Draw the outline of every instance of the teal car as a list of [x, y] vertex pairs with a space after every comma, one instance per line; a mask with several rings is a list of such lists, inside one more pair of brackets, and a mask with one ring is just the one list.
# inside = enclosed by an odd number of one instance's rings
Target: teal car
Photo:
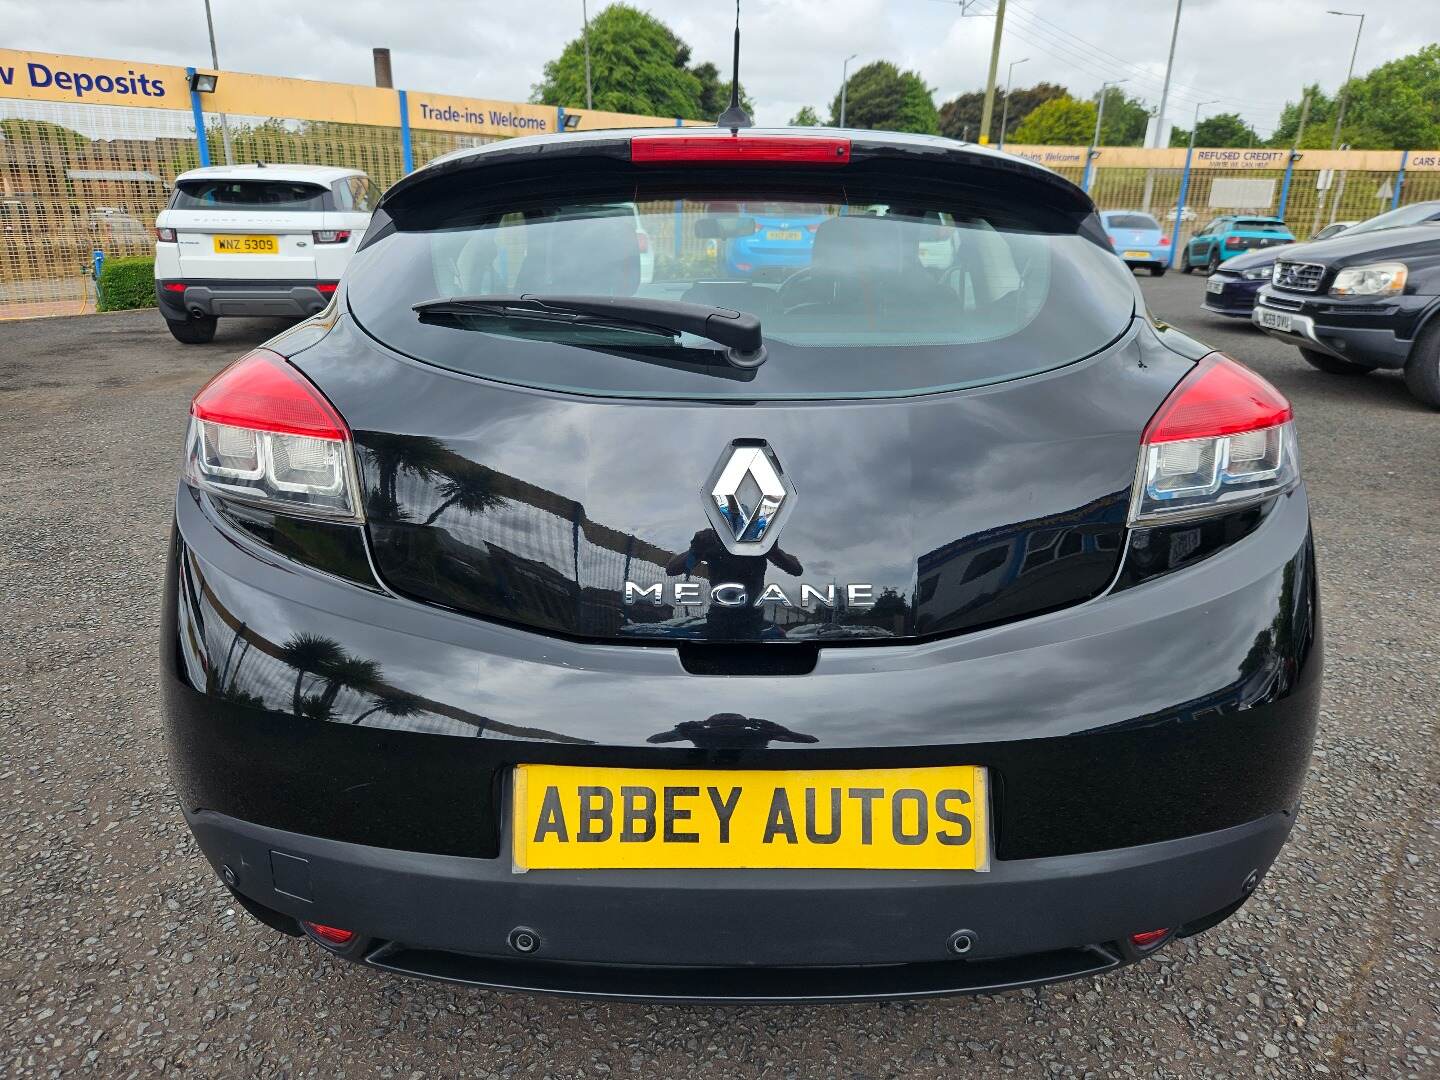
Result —
[[1181, 259], [1181, 271], [1187, 273], [1202, 266], [1211, 274], [1228, 258], [1249, 251], [1277, 245], [1295, 243], [1295, 238], [1282, 219], [1275, 217], [1233, 215], [1215, 218], [1194, 234], [1185, 246]]

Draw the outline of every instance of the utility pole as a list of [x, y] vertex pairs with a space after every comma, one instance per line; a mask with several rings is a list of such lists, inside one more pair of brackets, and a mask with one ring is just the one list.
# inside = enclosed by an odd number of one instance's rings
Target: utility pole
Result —
[[1008, 108], [1013, 80], [1013, 68], [1018, 65], [1027, 62], [1029, 58], [1023, 58], [1009, 63], [1004, 99], [1002, 106], [1002, 116], [998, 148], [1003, 150], [1005, 142], [1008, 119]]
[[[1160, 148], [1166, 143], [1165, 118], [1183, 4], [1183, 0], [1176, 0], [1176, 8], [1166, 70], [1162, 90], [1162, 95], [1151, 140], [1151, 148]], [[1142, 203], [1142, 210], [1147, 213], [1150, 211], [1154, 180], [1154, 169], [1149, 169], [1146, 174]]]
[[842, 67], [842, 85], [839, 115], [839, 127], [844, 128], [846, 124], [846, 113], [848, 82], [848, 63], [856, 58], [859, 54], [852, 54], [844, 60]]
[[993, 110], [998, 64], [1001, 47], [1006, 6], [1006, 0], [998, 0], [995, 16], [996, 20], [988, 72], [987, 83], [978, 142], [982, 145], [988, 145], [990, 141], [989, 133], [993, 116]]
[[588, 34], [588, 5], [587, 0], [582, 0], [582, 17], [585, 67], [586, 101], [587, 109], [593, 109], [593, 94], [591, 70], [590, 44]]
[[[219, 65], [215, 34], [210, 0], [205, 0], [205, 9], [210, 48], [212, 57], [212, 66], [218, 74]], [[228, 116], [222, 111], [219, 115], [221, 124], [223, 146], [227, 165], [234, 165], [234, 160], [230, 135], [228, 128]], [[205, 132], [197, 132], [197, 137], [205, 139]]]

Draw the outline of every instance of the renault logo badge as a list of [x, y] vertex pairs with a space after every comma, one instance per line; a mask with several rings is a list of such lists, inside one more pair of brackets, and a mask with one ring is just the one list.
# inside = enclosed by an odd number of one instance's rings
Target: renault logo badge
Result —
[[721, 457], [701, 493], [708, 518], [724, 545], [732, 554], [762, 556], [775, 544], [781, 526], [796, 502], [796, 495], [772, 449], [763, 440], [736, 439]]

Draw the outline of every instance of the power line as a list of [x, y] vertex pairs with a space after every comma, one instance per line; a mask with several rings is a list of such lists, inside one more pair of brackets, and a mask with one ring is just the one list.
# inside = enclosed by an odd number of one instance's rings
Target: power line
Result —
[[[1103, 80], [1114, 74], [1114, 65], [1122, 65], [1129, 73], [1132, 81], [1147, 83], [1154, 87], [1163, 86], [1162, 79], [1145, 68], [1089, 43], [1058, 27], [1053, 30], [1042, 24], [1049, 21], [1031, 16], [1016, 3], [1015, 12], [1021, 21], [1012, 23], [1008, 29], [1023, 41], [1089, 75]], [[1266, 104], [1247, 98], [1222, 96], [1222, 100], [1236, 103], [1249, 115], [1271, 122], [1282, 114], [1283, 108], [1270, 103]], [[1192, 105], [1199, 101], [1202, 91], [1172, 83], [1171, 93], [1180, 103]], [[1147, 101], [1145, 93], [1135, 95]]]
[[[1070, 39], [1078, 44], [1130, 69], [1152, 82], [1160, 82], [1159, 77], [1153, 74], [1144, 66], [1125, 59], [1102, 47], [1084, 39], [1029, 9], [1027, 5], [1015, 2], [1015, 6], [1021, 13], [1021, 18], [1034, 25], [1037, 30], [1044, 31], [1048, 28], [1057, 34]], [[1281, 103], [1271, 99], [1240, 98], [1232, 96], [1221, 95], [1222, 100], [1241, 101], [1245, 103], [1280, 107]], [[1172, 89], [1178, 88], [1194, 96], [1202, 96], [1213, 91], [1172, 83]]]

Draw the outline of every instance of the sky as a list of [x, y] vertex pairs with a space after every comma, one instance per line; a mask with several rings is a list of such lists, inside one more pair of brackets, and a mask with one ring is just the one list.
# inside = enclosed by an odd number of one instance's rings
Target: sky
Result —
[[[582, 0], [212, 0], [221, 69], [361, 83], [373, 82], [370, 49], [390, 46], [397, 87], [508, 100], [526, 101], [545, 64], [580, 30]], [[1302, 84], [1316, 80], [1331, 93], [1344, 78], [1358, 20], [1325, 14], [1335, 4], [1366, 15], [1356, 74], [1440, 40], [1440, 0], [1184, 0], [1168, 118], [1189, 128], [1197, 103], [1219, 98], [1201, 112], [1236, 111], [1267, 135], [1286, 100], [1298, 100]], [[881, 58], [918, 72], [934, 90], [937, 105], [966, 90], [983, 89], [994, 24], [994, 0], [966, 0], [967, 16], [956, 0], [743, 0], [741, 76], [761, 124], [783, 124], [807, 103], [825, 117], [847, 55], [859, 53], [851, 69]], [[999, 82], [1011, 60], [1027, 60], [1015, 68], [1015, 86], [1053, 80], [1082, 96], [1094, 93], [1103, 80], [1125, 78], [1124, 90], [1158, 106], [1176, 0], [1009, 0]], [[203, 0], [0, 0], [3, 47], [180, 64], [209, 63]], [[729, 71], [733, 9], [728, 0], [630, 0], [668, 23], [692, 48], [694, 60], [710, 60]], [[592, 16], [609, 0], [588, 0]]]

